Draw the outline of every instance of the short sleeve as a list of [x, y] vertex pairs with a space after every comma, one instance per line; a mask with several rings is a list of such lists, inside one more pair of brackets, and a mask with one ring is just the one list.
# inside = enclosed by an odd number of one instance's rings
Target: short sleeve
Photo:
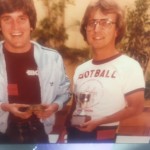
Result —
[[135, 91], [140, 90], [144, 90], [145, 86], [145, 81], [143, 71], [140, 65], [137, 61], [131, 61], [131, 62], [127, 68], [127, 71], [126, 69], [124, 73], [124, 77], [123, 81], [124, 79], [123, 90], [124, 94], [126, 95]]

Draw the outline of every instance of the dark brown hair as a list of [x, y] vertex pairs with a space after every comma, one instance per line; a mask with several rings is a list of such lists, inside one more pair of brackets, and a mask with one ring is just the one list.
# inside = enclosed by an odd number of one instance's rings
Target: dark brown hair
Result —
[[122, 9], [115, 1], [111, 0], [99, 0], [95, 1], [89, 4], [84, 14], [81, 24], [80, 31], [83, 36], [84, 40], [87, 41], [86, 32], [86, 27], [90, 16], [93, 11], [100, 9], [100, 11], [101, 11], [105, 14], [112, 13], [116, 14], [117, 18], [116, 22], [116, 26], [118, 31], [118, 35], [115, 42], [116, 44], [120, 42], [123, 37], [125, 30], [125, 26], [124, 11]]
[[30, 24], [33, 29], [35, 29], [36, 26], [37, 16], [33, 0], [0, 0], [0, 16], [4, 14], [5, 13], [10, 13], [16, 11], [23, 11], [23, 13], [27, 15], [29, 18]]

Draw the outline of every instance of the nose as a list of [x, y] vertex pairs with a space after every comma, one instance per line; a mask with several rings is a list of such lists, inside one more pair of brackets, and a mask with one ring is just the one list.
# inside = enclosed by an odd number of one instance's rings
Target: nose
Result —
[[11, 22], [11, 28], [14, 29], [18, 29], [19, 27], [19, 22], [15, 19], [14, 18]]
[[95, 22], [94, 30], [95, 32], [99, 32], [102, 28], [99, 23], [98, 21], [96, 24]]

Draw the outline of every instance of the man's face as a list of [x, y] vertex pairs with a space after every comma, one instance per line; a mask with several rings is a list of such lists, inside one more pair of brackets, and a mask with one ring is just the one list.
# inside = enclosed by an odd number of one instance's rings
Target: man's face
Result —
[[30, 35], [32, 28], [31, 28], [28, 16], [26, 15], [21, 11], [14, 11], [16, 12], [8, 13], [4, 13], [4, 14], [0, 16], [0, 21], [1, 31], [3, 35], [4, 41], [6, 42], [4, 42], [6, 49], [7, 49], [14, 52], [18, 52], [18, 53], [26, 51], [30, 46]]
[[116, 15], [111, 13], [109, 14], [105, 14], [100, 11], [101, 10], [95, 10], [97, 11], [93, 11], [88, 21], [88, 23], [86, 29], [87, 40], [88, 44], [92, 47], [93, 50], [101, 50], [108, 48], [108, 49], [116, 47], [115, 46], [115, 40], [117, 36], [116, 21]]

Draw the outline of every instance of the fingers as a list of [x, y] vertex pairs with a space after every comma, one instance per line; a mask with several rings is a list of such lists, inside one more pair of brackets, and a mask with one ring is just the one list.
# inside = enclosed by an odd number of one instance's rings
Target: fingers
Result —
[[46, 111], [42, 111], [44, 112], [39, 112], [33, 113], [40, 119], [45, 119], [51, 116], [52, 114], [52, 112]]
[[23, 119], [27, 119], [31, 117], [32, 113], [28, 112], [17, 112], [13, 114], [15, 115], [15, 116], [20, 118]]
[[17, 104], [13, 103], [15, 104], [10, 104], [10, 114], [11, 112], [14, 116], [24, 119], [29, 119], [27, 118], [31, 117], [32, 113], [28, 108], [29, 108], [29, 105], [25, 104]]
[[42, 110], [34, 111], [33, 113], [40, 119], [45, 119], [51, 116], [55, 111], [54, 107], [52, 106], [54, 105], [43, 105], [42, 104], [43, 108]]
[[35, 105], [31, 106], [33, 105], [23, 104], [17, 104], [13, 103], [15, 104], [9, 104], [11, 105], [10, 107], [10, 111], [13, 115], [23, 119], [29, 119], [27, 118], [31, 117], [32, 114], [34, 114], [40, 119], [45, 119], [51, 116], [54, 112], [52, 108], [54, 108], [50, 105]]
[[13, 106], [17, 108], [24, 107], [30, 107], [30, 105], [26, 104], [14, 104], [16, 103], [12, 104]]
[[80, 125], [80, 127], [77, 127], [80, 131], [89, 132], [93, 131], [96, 127], [91, 121], [87, 121], [89, 122], [86, 122]]

